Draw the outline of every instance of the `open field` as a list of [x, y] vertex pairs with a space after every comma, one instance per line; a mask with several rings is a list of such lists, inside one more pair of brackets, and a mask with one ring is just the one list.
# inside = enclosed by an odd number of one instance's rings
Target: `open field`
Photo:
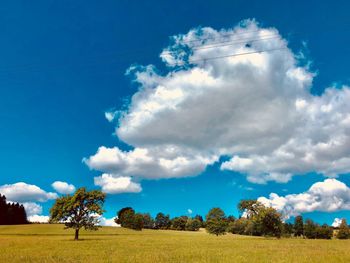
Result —
[[19, 226], [0, 226], [0, 262], [141, 262], [145, 263], [154, 262], [238, 262], [350, 262], [350, 240], [320, 240], [286, 239], [279, 240], [256, 237], [238, 236], [230, 234], [218, 237], [207, 234], [203, 231], [197, 232], [189, 232], [144, 230], [140, 232], [119, 228], [104, 227], [96, 232], [81, 231], [81, 241], [73, 241], [73, 230], [63, 230], [63, 225], [21, 225]]

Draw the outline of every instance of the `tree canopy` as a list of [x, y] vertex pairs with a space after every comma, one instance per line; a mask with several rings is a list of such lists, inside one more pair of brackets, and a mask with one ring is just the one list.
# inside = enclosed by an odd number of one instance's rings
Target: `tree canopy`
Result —
[[258, 214], [261, 209], [262, 208], [264, 207], [263, 204], [262, 204], [256, 200], [250, 199], [246, 200], [241, 200], [237, 206], [239, 211], [243, 214], [244, 213], [245, 213], [247, 218], [251, 218], [253, 216]]
[[157, 214], [155, 220], [155, 227], [158, 229], [169, 229], [171, 227], [171, 223], [170, 216], [168, 215], [166, 215], [160, 212], [160, 213]]
[[294, 226], [294, 235], [297, 236], [303, 236], [304, 234], [304, 226], [303, 219], [301, 215], [295, 217]]
[[215, 234], [216, 236], [225, 234], [228, 224], [225, 214], [223, 210], [219, 208], [212, 208], [208, 213], [206, 216], [206, 228], [207, 232], [211, 234]]
[[102, 209], [105, 199], [105, 194], [98, 190], [88, 191], [83, 187], [76, 190], [76, 192], [72, 195], [67, 195], [57, 198], [53, 206], [50, 210], [50, 223], [64, 223], [66, 228], [71, 228], [75, 229], [75, 240], [78, 240], [79, 236], [79, 230], [83, 227], [88, 230], [97, 230], [99, 221], [98, 220], [98, 215], [100, 215], [105, 211]]

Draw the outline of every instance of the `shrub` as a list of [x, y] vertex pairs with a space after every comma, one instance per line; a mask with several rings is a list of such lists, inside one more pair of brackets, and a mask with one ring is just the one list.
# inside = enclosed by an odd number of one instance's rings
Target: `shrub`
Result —
[[186, 223], [186, 230], [191, 231], [198, 231], [202, 224], [198, 219], [188, 219]]

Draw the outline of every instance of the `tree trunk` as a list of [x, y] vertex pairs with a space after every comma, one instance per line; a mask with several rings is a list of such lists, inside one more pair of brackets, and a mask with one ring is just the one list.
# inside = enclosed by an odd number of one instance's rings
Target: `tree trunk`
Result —
[[74, 240], [78, 240], [79, 236], [79, 229], [75, 229], [75, 236]]

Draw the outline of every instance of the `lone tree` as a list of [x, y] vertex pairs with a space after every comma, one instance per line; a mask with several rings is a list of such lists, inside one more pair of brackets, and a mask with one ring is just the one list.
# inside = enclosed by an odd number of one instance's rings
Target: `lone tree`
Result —
[[73, 195], [66, 195], [56, 199], [55, 203], [50, 210], [50, 223], [57, 223], [64, 222], [66, 228], [71, 228], [75, 229], [75, 236], [74, 240], [79, 240], [79, 230], [83, 227], [89, 230], [97, 230], [99, 226], [97, 224], [99, 223], [98, 219], [96, 215], [100, 215], [105, 211], [102, 209], [105, 199], [105, 194], [98, 190], [88, 191], [83, 187], [77, 190]]
[[206, 216], [206, 228], [207, 232], [211, 234], [215, 234], [216, 236], [225, 234], [228, 224], [225, 214], [223, 210], [219, 208], [212, 208], [208, 213]]

